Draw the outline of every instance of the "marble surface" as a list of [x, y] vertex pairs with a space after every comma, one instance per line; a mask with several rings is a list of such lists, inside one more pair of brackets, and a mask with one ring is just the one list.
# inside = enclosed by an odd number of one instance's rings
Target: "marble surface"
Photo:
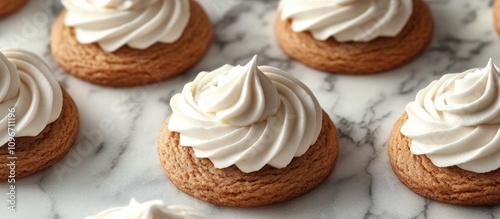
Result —
[[[444, 204], [424, 199], [407, 189], [395, 176], [389, 164], [386, 143], [394, 122], [403, 113], [406, 103], [414, 99], [417, 91], [447, 72], [458, 72], [475, 67], [484, 67], [490, 57], [500, 64], [500, 38], [493, 29], [491, 6], [494, 0], [428, 0], [437, 25], [431, 45], [422, 56], [402, 68], [382, 74], [367, 76], [334, 75], [316, 71], [290, 59], [278, 48], [273, 35], [273, 21], [276, 13], [277, 1], [255, 0], [201, 0], [215, 24], [214, 42], [206, 57], [183, 75], [170, 80], [146, 86], [119, 89], [92, 85], [68, 75], [54, 63], [50, 51], [50, 26], [62, 8], [57, 0], [31, 0], [27, 6], [17, 13], [0, 20], [0, 47], [20, 47], [36, 52], [48, 62], [58, 79], [75, 100], [80, 112], [81, 124], [79, 138], [70, 153], [53, 167], [17, 182], [17, 212], [11, 212], [0, 206], [0, 218], [83, 218], [111, 207], [127, 205], [132, 196], [142, 202], [159, 198], [168, 204], [181, 204], [195, 207], [212, 218], [500, 218], [500, 207], [462, 207]], [[158, 134], [164, 120], [171, 112], [168, 103], [171, 96], [181, 91], [182, 85], [191, 80], [202, 70], [212, 70], [224, 64], [244, 64], [255, 54], [259, 54], [259, 64], [279, 67], [298, 77], [310, 87], [338, 127], [340, 135], [340, 154], [336, 168], [328, 179], [313, 191], [294, 200], [266, 207], [246, 209], [215, 206], [193, 198], [176, 189], [165, 176], [159, 163], [156, 147]], [[0, 189], [3, 199], [7, 199], [8, 183], [0, 182]]]

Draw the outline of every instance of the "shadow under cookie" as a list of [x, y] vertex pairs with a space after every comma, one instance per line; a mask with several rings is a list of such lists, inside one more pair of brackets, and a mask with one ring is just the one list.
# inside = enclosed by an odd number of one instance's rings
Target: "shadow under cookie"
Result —
[[216, 169], [209, 159], [195, 157], [193, 149], [179, 145], [179, 133], [168, 131], [168, 118], [161, 132], [158, 143], [158, 150], [161, 164], [166, 174], [177, 188], [192, 196], [214, 204], [239, 207], [251, 207], [262, 206], [287, 201], [310, 191], [316, 187], [329, 176], [335, 165], [338, 154], [338, 138], [336, 128], [327, 114], [323, 112], [322, 130], [317, 140], [304, 155], [294, 158], [287, 167], [279, 169], [266, 165], [263, 169], [249, 173], [242, 172], [235, 165], [222, 169]]
[[66, 11], [62, 12], [53, 25], [51, 35], [51, 48], [54, 59], [65, 71], [81, 79], [97, 84], [109, 86], [127, 86], [142, 85], [161, 81], [178, 75], [182, 73], [202, 59], [210, 47], [212, 40], [212, 24], [202, 7], [196, 1], [191, 0], [190, 4], [191, 16], [188, 24], [181, 37], [175, 42], [171, 44], [157, 43], [144, 50], [134, 49], [126, 45], [115, 51], [110, 53], [102, 50], [98, 44], [80, 44], [76, 38], [74, 28], [66, 26], [64, 22]]
[[[51, 166], [55, 163], [60, 160], [69, 152], [77, 137], [79, 129], [79, 117], [77, 108], [69, 94], [63, 88], [63, 104], [61, 113], [58, 119], [46, 126], [39, 135], [32, 137], [21, 137], [15, 138], [15, 154], [10, 155], [7, 143], [0, 148], [0, 180], [4, 181], [8, 179], [11, 174], [11, 169], [8, 165], [11, 161], [15, 161], [15, 179], [17, 179], [28, 176]], [[16, 157], [17, 159], [12, 160], [8, 157]]]
[[368, 42], [338, 42], [332, 37], [325, 41], [316, 40], [309, 31], [305, 32], [294, 32], [291, 28], [291, 20], [281, 21], [281, 14], [279, 11], [275, 20], [275, 34], [278, 43], [282, 50], [291, 57], [313, 68], [324, 71], [333, 73], [350, 74], [370, 74], [383, 72], [397, 68], [409, 62], [422, 53], [430, 42], [432, 38], [434, 26], [432, 15], [428, 6], [421, 0], [413, 0], [413, 13], [408, 22], [401, 32], [396, 37], [380, 37]]
[[493, 205], [500, 204], [500, 169], [486, 173], [476, 173], [464, 170], [456, 166], [441, 168], [436, 166], [424, 155], [415, 155], [410, 152], [411, 139], [401, 134], [401, 128], [408, 118], [408, 114], [404, 113], [395, 124], [389, 139], [388, 150], [391, 166], [398, 178], [410, 189], [421, 196], [445, 203], [460, 205]]

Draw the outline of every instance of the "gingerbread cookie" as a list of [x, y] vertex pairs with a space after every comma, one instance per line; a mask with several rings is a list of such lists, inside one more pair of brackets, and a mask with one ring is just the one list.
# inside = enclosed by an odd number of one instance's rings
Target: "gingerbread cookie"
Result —
[[[421, 0], [410, 0], [413, 10], [408, 10], [407, 24], [397, 23], [403, 19], [397, 16], [404, 16], [404, 10], [393, 9], [397, 12], [388, 11], [387, 15], [393, 14], [392, 20], [386, 21], [382, 19], [388, 19], [386, 16], [376, 19], [380, 15], [375, 14], [369, 19], [362, 18], [367, 22], [357, 26], [352, 26], [350, 30], [345, 30], [347, 25], [340, 21], [334, 23], [335, 17], [328, 16], [329, 21], [321, 22], [314, 19], [300, 20], [296, 25], [292, 24], [295, 15], [299, 18], [303, 18], [306, 14], [310, 17], [315, 4], [287, 6], [287, 1], [285, 0], [281, 6], [275, 21], [275, 34], [278, 43], [282, 50], [291, 57], [313, 68], [332, 73], [351, 74], [369, 74], [387, 71], [397, 68], [409, 62], [423, 52], [431, 40], [434, 26], [432, 16], [428, 6]], [[389, 37], [380, 34], [381, 30], [377, 30], [384, 21], [388, 26], [384, 29], [390, 29], [400, 24], [401, 30], [397, 29], [387, 35], [397, 33], [397, 35]], [[318, 5], [318, 14], [327, 12], [323, 8], [333, 6], [332, 11], [339, 8], [337, 5]], [[352, 1], [345, 7], [356, 7], [360, 4], [370, 4], [371, 1]], [[286, 11], [288, 7], [304, 8], [304, 15], [300, 14], [300, 10]], [[326, 1], [316, 4], [338, 4]], [[306, 4], [292, 0], [290, 4]], [[332, 22], [329, 29], [324, 27], [328, 22]], [[302, 31], [294, 31], [292, 25], [297, 29]], [[351, 19], [360, 19], [360, 17], [352, 17]], [[393, 3], [397, 4], [407, 5], [405, 3]], [[327, 35], [330, 31], [333, 36]], [[307, 26], [308, 22], [312, 23]]]
[[338, 136], [333, 122], [321, 108], [312, 91], [303, 83], [289, 74], [277, 68], [266, 66], [257, 66], [256, 56], [245, 66], [225, 65], [213, 71], [199, 73], [194, 81], [186, 84], [182, 92], [173, 96], [170, 103], [173, 113], [165, 123], [158, 141], [158, 148], [160, 160], [166, 174], [179, 189], [194, 197], [219, 205], [246, 207], [262, 206], [289, 200], [310, 191], [320, 184], [333, 170], [338, 154]]
[[[63, 104], [60, 116], [56, 121], [46, 126], [40, 134], [34, 137], [22, 137], [16, 138], [14, 152], [11, 156], [8, 144], [4, 144], [0, 149], [0, 180], [5, 181], [11, 176], [11, 166], [15, 171], [15, 178], [17, 179], [31, 175], [51, 166], [63, 158], [70, 150], [77, 137], [79, 129], [79, 122], [78, 111], [72, 99], [67, 92], [63, 90]], [[10, 161], [16, 163], [9, 166]], [[8, 157], [14, 157], [17, 159], [11, 159]]]
[[14, 12], [23, 7], [28, 1], [29, 0], [4, 0], [0, 1], [0, 17], [9, 15]]
[[[188, 13], [182, 13], [180, 17], [191, 15], [187, 18], [185, 29], [178, 27], [184, 20], [177, 21], [173, 17], [168, 26], [162, 25], [166, 28], [174, 28], [180, 36], [173, 36], [167, 35], [162, 38], [171, 43], [156, 42], [153, 38], [160, 36], [136, 36], [136, 29], [132, 29], [125, 33], [121, 32], [110, 34], [114, 37], [107, 38], [107, 28], [113, 31], [119, 27], [100, 27], [96, 32], [103, 31], [103, 36], [95, 36], [87, 33], [92, 31], [81, 30], [83, 36], [77, 37], [78, 27], [71, 27], [65, 24], [65, 18], [68, 23], [73, 19], [76, 26], [81, 25], [78, 19], [87, 19], [87, 17], [72, 16], [71, 19], [67, 19], [67, 12], [62, 12], [52, 27], [51, 47], [54, 58], [59, 65], [70, 74], [87, 81], [105, 86], [130, 86], [156, 82], [173, 77], [183, 72], [200, 60], [209, 49], [212, 39], [212, 26], [211, 22], [201, 6], [195, 1], [191, 0], [181, 3], [189, 3]], [[137, 27], [144, 34], [156, 34], [161, 28], [155, 27], [151, 31], [146, 21], [140, 21], [146, 23]], [[165, 0], [135, 2], [140, 6], [153, 2], [154, 4], [147, 7], [162, 7], [162, 4], [167, 4]], [[80, 2], [68, 0], [62, 2], [71, 7], [68, 11], [80, 9], [77, 4], [85, 4]], [[94, 40], [98, 43], [80, 43], [78, 39], [90, 41]], [[123, 26], [127, 27], [128, 22], [123, 22]], [[82, 25], [82, 28], [88, 28], [89, 25]], [[125, 10], [117, 7], [116, 11]], [[176, 35], [173, 30], [171, 35]], [[98, 37], [103, 37], [99, 42]], [[132, 40], [128, 38], [138, 37]], [[165, 13], [161, 11], [157, 13]]]
[[70, 149], [76, 139], [79, 128], [78, 112], [72, 99], [61, 87], [55, 78], [47, 64], [35, 54], [21, 49], [1, 49], [0, 54], [0, 110], [0, 152], [0, 180], [17, 179], [33, 174], [50, 166], [61, 159]]
[[390, 162], [393, 170], [399, 179], [410, 189], [421, 196], [445, 203], [461, 205], [495, 205], [500, 204], [500, 169], [485, 173], [478, 173], [467, 171], [455, 166], [449, 167], [437, 167], [424, 155], [415, 155], [411, 153], [410, 148], [412, 140], [400, 133], [401, 127], [408, 119], [406, 112], [395, 124], [390, 136], [388, 145]]
[[334, 168], [339, 151], [337, 131], [333, 123], [326, 113], [323, 113], [322, 130], [317, 140], [304, 155], [294, 158], [287, 167], [280, 169], [268, 166], [256, 172], [244, 173], [234, 165], [223, 169], [217, 169], [209, 159], [196, 157], [192, 148], [179, 145], [179, 133], [168, 131], [168, 119], [165, 123], [158, 141], [158, 150], [161, 164], [166, 174], [174, 185], [185, 193], [205, 201], [219, 205], [242, 207], [251, 207], [262, 206], [287, 201], [312, 190], [328, 177]]
[[389, 156], [394, 172], [405, 185], [416, 193], [428, 198], [447, 203], [461, 205], [487, 205], [500, 204], [500, 107], [499, 91], [500, 81], [500, 69], [490, 60], [485, 68], [470, 69], [460, 73], [454, 73], [446, 74], [418, 92], [416, 98], [406, 106], [406, 112], [395, 124], [389, 140]]

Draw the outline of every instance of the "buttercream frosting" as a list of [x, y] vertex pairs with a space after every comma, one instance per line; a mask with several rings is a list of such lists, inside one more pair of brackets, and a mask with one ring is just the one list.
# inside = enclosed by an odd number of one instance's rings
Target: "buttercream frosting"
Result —
[[173, 113], [170, 119], [168, 129], [180, 133], [180, 145], [192, 147], [196, 157], [210, 159], [216, 168], [223, 168], [235, 165], [242, 171], [247, 173], [259, 170], [267, 164], [277, 168], [286, 167], [294, 157], [298, 157], [304, 154], [310, 146], [315, 143], [322, 127], [322, 110], [317, 100], [311, 91], [300, 81], [282, 70], [272, 67], [256, 65], [256, 56], [246, 66], [237, 66], [225, 65], [211, 72], [201, 72], [194, 81], [186, 84], [181, 94], [174, 95], [170, 102]]
[[10, 131], [8, 132], [9, 109], [15, 108], [13, 123], [16, 137], [20, 137], [37, 136], [50, 123], [56, 120], [60, 115], [62, 108], [62, 91], [60, 85], [52, 74], [51, 70], [41, 58], [30, 52], [19, 49], [2, 49], [0, 52], [0, 146], [5, 145], [8, 141]]
[[176, 205], [168, 206], [163, 203], [163, 201], [159, 200], [151, 201], [143, 203], [139, 203], [134, 199], [132, 199], [129, 206], [113, 208], [107, 210], [100, 213], [95, 216], [91, 217], [87, 217], [84, 219], [204, 219], [205, 217], [200, 213], [194, 209], [189, 207]]
[[145, 49], [156, 43], [174, 43], [181, 37], [188, 24], [190, 17], [190, 4], [188, 0], [61, 0], [67, 11], [65, 19], [65, 24], [75, 29], [76, 38], [79, 43], [85, 44], [98, 43], [102, 49], [108, 52], [113, 52], [125, 45], [135, 49]]
[[310, 31], [315, 39], [323, 41], [333, 36], [339, 42], [355, 41], [356, 42], [367, 42], [379, 37], [393, 37], [400, 33], [408, 21], [413, 11], [413, 5], [412, 0], [281, 0], [280, 8], [282, 20], [291, 19], [291, 27], [294, 32]]
[[480, 173], [488, 172], [500, 168], [500, 76], [498, 67], [490, 61], [485, 68], [468, 70], [462, 73], [444, 75], [441, 79], [432, 82], [429, 86], [418, 92], [415, 100], [407, 105], [406, 110], [409, 117], [401, 129], [401, 133], [412, 139], [411, 152], [417, 155], [426, 155], [436, 166], [441, 167], [457, 166], [465, 170]]

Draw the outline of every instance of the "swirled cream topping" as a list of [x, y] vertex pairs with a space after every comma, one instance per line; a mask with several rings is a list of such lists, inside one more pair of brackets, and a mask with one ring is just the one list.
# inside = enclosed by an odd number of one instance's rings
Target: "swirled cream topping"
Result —
[[193, 147], [196, 157], [210, 159], [216, 168], [224, 168], [235, 164], [240, 170], [247, 173], [259, 170], [267, 164], [277, 168], [282, 168], [287, 166], [293, 158], [303, 155], [311, 145], [315, 143], [322, 127], [322, 109], [311, 91], [301, 82], [289, 74], [277, 68], [256, 65], [256, 56], [246, 66], [235, 66], [226, 65], [211, 72], [201, 72], [194, 81], [186, 84], [181, 94], [176, 94], [170, 102], [173, 112], [169, 122], [168, 130], [180, 133], [180, 145]]
[[84, 219], [204, 219], [205, 217], [194, 209], [189, 207], [173, 205], [174, 206], [166, 206], [161, 200], [151, 201], [140, 204], [134, 199], [132, 199], [129, 206], [113, 208], [107, 210], [100, 213], [95, 216], [91, 217], [87, 217]]
[[490, 60], [485, 69], [472, 69], [462, 73], [445, 75], [440, 79], [432, 83], [418, 93], [415, 101], [408, 104], [406, 110], [409, 117], [401, 129], [401, 133], [412, 139], [411, 152], [418, 155], [426, 155], [436, 166], [441, 167], [457, 166], [465, 170], [480, 173], [488, 172], [500, 168], [500, 78], [499, 69]]
[[315, 39], [323, 41], [333, 36], [339, 42], [355, 41], [356, 42], [367, 42], [379, 37], [394, 37], [402, 30], [408, 21], [413, 11], [413, 7], [412, 0], [281, 0], [280, 8], [282, 20], [291, 19], [291, 27], [294, 32], [310, 31]]
[[190, 16], [190, 6], [188, 0], [61, 0], [67, 11], [65, 22], [66, 26], [74, 27], [76, 36], [79, 43], [85, 44], [98, 43], [102, 49], [108, 52], [113, 52], [125, 45], [135, 49], [145, 49], [156, 43], [172, 43], [177, 41], [182, 35], [189, 22]]
[[[56, 120], [60, 115], [62, 108], [62, 92], [61, 87], [44, 61], [36, 55], [30, 52], [18, 49], [2, 49], [0, 52], [0, 146], [6, 144], [12, 132], [7, 129], [12, 127], [15, 131], [15, 137], [37, 136], [50, 123]], [[11, 110], [16, 117], [12, 117]]]

